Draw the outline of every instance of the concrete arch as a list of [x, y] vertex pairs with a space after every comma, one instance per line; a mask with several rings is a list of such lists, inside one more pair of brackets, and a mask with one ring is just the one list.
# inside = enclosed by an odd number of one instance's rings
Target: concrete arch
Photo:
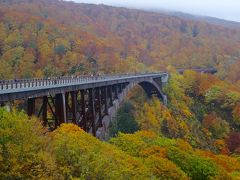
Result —
[[164, 92], [163, 94], [161, 85], [157, 84], [154, 80], [152, 81], [147, 81], [139, 82], [138, 85], [141, 86], [149, 98], [150, 97], [151, 97], [155, 95], [156, 96], [163, 101], [165, 97]]
[[165, 105], [167, 102], [167, 98], [165, 94], [163, 93], [162, 88], [162, 82], [161, 78], [160, 81], [150, 78], [152, 79], [147, 79], [142, 81], [134, 82], [130, 82], [123, 90], [119, 95], [117, 99], [116, 98], [112, 106], [108, 109], [108, 115], [104, 117], [102, 121], [103, 123], [103, 127], [99, 128], [97, 133], [97, 137], [101, 138], [99, 139], [104, 139], [106, 136], [107, 135], [110, 122], [114, 120], [116, 116], [118, 109], [119, 109], [126, 98], [129, 92], [136, 86], [140, 86], [146, 93], [148, 97], [157, 96]]

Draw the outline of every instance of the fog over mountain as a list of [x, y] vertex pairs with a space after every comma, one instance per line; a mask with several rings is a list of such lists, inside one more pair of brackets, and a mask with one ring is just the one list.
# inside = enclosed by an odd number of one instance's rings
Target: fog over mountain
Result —
[[86, 3], [101, 4], [126, 7], [142, 9], [153, 10], [162, 10], [179, 11], [188, 13], [193, 14], [207, 16], [215, 17], [228, 20], [240, 22], [240, 1], [232, 0], [220, 0], [222, 1], [214, 0], [210, 0], [212, 1], [206, 0], [197, 1], [187, 0], [180, 0], [182, 1], [176, 0], [147, 0], [149, 1], [143, 0], [136, 1], [132, 0], [122, 0], [117, 2], [113, 0], [73, 0], [76, 2]]

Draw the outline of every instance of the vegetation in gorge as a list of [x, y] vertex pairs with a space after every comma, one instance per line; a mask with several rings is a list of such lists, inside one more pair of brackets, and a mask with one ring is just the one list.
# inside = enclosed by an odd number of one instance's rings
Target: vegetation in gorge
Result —
[[[164, 136], [170, 138], [180, 138], [185, 140], [190, 143], [193, 147], [207, 149], [217, 152], [223, 151], [228, 152], [226, 148], [229, 143], [230, 152], [238, 151], [239, 143], [231, 138], [238, 139], [240, 128], [238, 118], [239, 113], [238, 111], [240, 100], [240, 89], [236, 86], [221, 80], [215, 76], [208, 74], [202, 74], [191, 71], [185, 71], [183, 75], [178, 74], [171, 69], [171, 77], [168, 83], [164, 89], [168, 97], [168, 104], [166, 108], [157, 98], [155, 98], [148, 100], [146, 96], [141, 96], [145, 93], [139, 88], [134, 90], [135, 94], [130, 95], [128, 102], [133, 106], [135, 110], [134, 117], [141, 130], [149, 130], [161, 136]], [[141, 103], [145, 102], [143, 106]]]
[[[4, 108], [0, 110], [0, 179], [30, 178], [35, 179], [69, 179], [73, 178], [88, 179], [194, 179], [240, 179], [240, 173], [240, 140], [239, 125], [235, 115], [240, 102], [236, 98], [240, 92], [238, 88], [223, 81], [211, 75], [196, 73], [192, 71], [187, 71], [182, 75], [172, 72], [169, 84], [164, 88], [169, 98], [167, 108], [157, 98], [149, 99], [136, 93], [139, 89], [131, 93], [128, 101], [118, 112], [118, 126], [114, 126], [114, 133], [120, 132], [106, 142], [102, 142], [73, 124], [64, 124], [53, 132], [48, 132], [36, 118], [30, 118], [22, 112], [7, 112]], [[211, 93], [216, 86], [221, 93]], [[230, 100], [233, 93], [234, 101]], [[126, 113], [131, 114], [126, 117]], [[119, 126], [122, 121], [123, 125]]]
[[137, 122], [134, 117], [134, 106], [129, 102], [127, 102], [123, 104], [118, 111], [116, 117], [115, 117], [113, 122], [110, 123], [110, 127], [109, 134], [110, 137], [116, 136], [118, 132], [127, 133], [133, 133], [139, 130], [139, 127]]

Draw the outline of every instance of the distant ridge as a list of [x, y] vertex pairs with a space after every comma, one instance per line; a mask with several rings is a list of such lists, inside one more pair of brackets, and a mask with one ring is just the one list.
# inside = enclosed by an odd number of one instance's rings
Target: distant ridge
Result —
[[[169, 65], [179, 68], [190, 68], [194, 67], [205, 68], [217, 68], [224, 78], [231, 69], [236, 68], [235, 72], [238, 72], [240, 59], [240, 23], [222, 20], [215, 18], [196, 16], [183, 13], [151, 10], [141, 10], [124, 8], [101, 5], [85, 4], [55, 0], [0, 0], [0, 78], [18, 78], [31, 77], [54, 76], [74, 74], [89, 74], [97, 68], [101, 73], [113, 73], [130, 72], [152, 70], [165, 70]], [[96, 67], [92, 65], [88, 58], [96, 58]], [[233, 79], [236, 79], [234, 74]]]
[[233, 21], [229, 20], [226, 20], [214, 17], [207, 16], [195, 15], [181, 12], [167, 11], [158, 11], [159, 13], [163, 13], [168, 15], [177, 17], [182, 18], [188, 20], [201, 21], [210, 23], [215, 25], [219, 25], [230, 28], [240, 28], [240, 22]]

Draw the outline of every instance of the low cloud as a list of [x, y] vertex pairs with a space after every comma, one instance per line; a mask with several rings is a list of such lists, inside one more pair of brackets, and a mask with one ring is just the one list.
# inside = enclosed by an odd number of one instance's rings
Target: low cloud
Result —
[[101, 4], [120, 6], [144, 9], [162, 9], [166, 10], [179, 11], [193, 14], [200, 15], [216, 17], [224, 19], [232, 20], [240, 22], [240, 1], [234, 0], [201, 0], [197, 1], [189, 0], [137, 0], [139, 1], [133, 0], [123, 0], [116, 2], [116, 0], [73, 0], [76, 2], [86, 3]]

